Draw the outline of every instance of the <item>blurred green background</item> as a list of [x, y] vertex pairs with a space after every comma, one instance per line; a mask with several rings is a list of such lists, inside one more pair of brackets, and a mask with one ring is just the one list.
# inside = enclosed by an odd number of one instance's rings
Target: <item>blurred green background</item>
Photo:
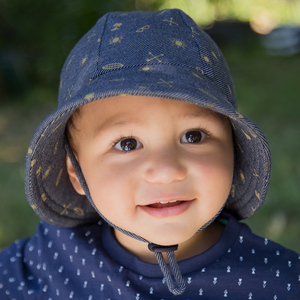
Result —
[[[58, 1], [48, 0], [0, 0], [0, 249], [17, 239], [33, 234], [38, 220], [26, 201], [24, 190], [24, 163], [28, 145], [36, 128], [48, 113], [55, 108], [60, 69], [67, 55], [76, 42], [104, 13], [115, 10], [125, 11], [132, 10], [156, 10], [175, 7], [183, 9], [187, 13], [217, 41], [229, 64], [235, 83], [240, 110], [259, 125], [269, 140], [273, 161], [273, 165], [270, 189], [265, 205], [253, 216], [246, 221], [252, 228], [254, 232], [300, 252], [300, 156], [299, 152], [300, 146], [300, 57], [299, 50], [300, 4], [298, 0], [183, 0], [62, 0]], [[282, 29], [273, 34], [275, 28]]]

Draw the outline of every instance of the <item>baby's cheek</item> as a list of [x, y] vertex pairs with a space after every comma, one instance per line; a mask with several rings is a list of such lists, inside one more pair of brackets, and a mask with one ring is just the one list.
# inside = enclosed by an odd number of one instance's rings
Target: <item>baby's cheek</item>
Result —
[[202, 187], [214, 193], [219, 193], [217, 192], [225, 193], [229, 192], [231, 186], [233, 173], [233, 164], [232, 164], [224, 159], [217, 159], [211, 156], [210, 158], [198, 160], [194, 162], [194, 166], [193, 167], [195, 176], [199, 180], [197, 180]]
[[199, 176], [210, 176], [218, 171], [219, 167], [220, 167], [218, 162], [214, 159], [210, 157], [198, 157], [192, 162], [191, 166]]

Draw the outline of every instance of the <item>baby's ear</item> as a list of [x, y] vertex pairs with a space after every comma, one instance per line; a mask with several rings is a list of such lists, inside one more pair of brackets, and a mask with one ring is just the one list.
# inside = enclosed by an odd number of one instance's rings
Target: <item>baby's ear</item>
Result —
[[85, 195], [85, 193], [79, 181], [72, 164], [70, 159], [68, 155], [66, 155], [66, 161], [67, 173], [68, 171], [69, 178], [76, 192], [81, 195]]

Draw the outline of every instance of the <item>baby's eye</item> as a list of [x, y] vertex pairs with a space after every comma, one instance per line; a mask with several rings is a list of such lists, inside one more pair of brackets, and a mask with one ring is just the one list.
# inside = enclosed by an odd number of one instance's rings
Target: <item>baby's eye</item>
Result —
[[206, 138], [206, 134], [200, 130], [189, 130], [191, 131], [187, 131], [181, 138], [180, 142], [183, 143], [199, 143], [205, 139]]
[[127, 137], [120, 140], [114, 144], [114, 148], [121, 151], [128, 151], [135, 150], [141, 148], [142, 148], [142, 144], [136, 139], [131, 137]]

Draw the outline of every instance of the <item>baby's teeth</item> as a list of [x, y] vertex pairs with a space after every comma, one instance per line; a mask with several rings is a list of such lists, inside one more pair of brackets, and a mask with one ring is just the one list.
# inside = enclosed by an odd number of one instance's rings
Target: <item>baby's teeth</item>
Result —
[[159, 203], [164, 204], [177, 202], [177, 200], [173, 200], [173, 201], [166, 202], [162, 202], [162, 201]]

